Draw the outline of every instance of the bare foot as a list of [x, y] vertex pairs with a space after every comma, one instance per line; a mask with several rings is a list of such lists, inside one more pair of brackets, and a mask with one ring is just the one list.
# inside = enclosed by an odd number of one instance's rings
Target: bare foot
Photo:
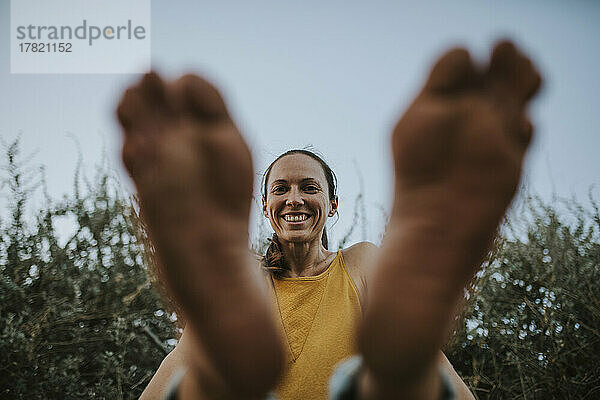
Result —
[[467, 51], [462, 49], [452, 50], [441, 58], [434, 67], [424, 88], [397, 124], [392, 137], [396, 180], [395, 199], [390, 228], [382, 249], [382, 255], [371, 281], [369, 304], [360, 338], [361, 348], [368, 366], [380, 380], [400, 383], [418, 379], [432, 364], [447, 335], [456, 302], [462, 294], [462, 288], [478, 267], [518, 186], [523, 158], [531, 138], [532, 128], [526, 113], [526, 105], [538, 90], [541, 80], [529, 59], [524, 56], [508, 41], [495, 46], [489, 65], [483, 70], [474, 65]]
[[248, 223], [253, 185], [253, 171], [250, 152], [228, 113], [222, 97], [212, 85], [197, 77], [189, 75], [167, 85], [155, 73], [150, 73], [124, 94], [117, 111], [124, 133], [123, 160], [136, 185], [144, 217], [148, 225], [171, 291], [183, 307], [188, 321], [199, 335], [201, 343], [214, 367], [228, 385], [241, 393], [259, 394], [266, 391], [276, 382], [282, 359], [278, 336], [261, 279], [248, 251]]

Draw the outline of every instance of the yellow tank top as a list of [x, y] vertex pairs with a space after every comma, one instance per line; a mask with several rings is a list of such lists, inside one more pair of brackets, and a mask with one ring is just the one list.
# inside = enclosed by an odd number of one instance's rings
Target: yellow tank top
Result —
[[355, 331], [362, 314], [358, 291], [346, 268], [341, 249], [326, 270], [317, 276], [275, 279], [271, 279], [276, 305], [279, 312], [283, 339], [287, 355], [287, 367], [276, 390], [277, 398], [283, 400], [307, 400], [327, 398], [328, 382], [335, 365], [340, 361], [355, 353]]

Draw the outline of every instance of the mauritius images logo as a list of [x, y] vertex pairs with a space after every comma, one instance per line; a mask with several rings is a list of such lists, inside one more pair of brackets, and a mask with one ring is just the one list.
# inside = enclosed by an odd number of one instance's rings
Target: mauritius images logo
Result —
[[11, 0], [11, 73], [141, 73], [150, 69], [150, 0], [51, 0]]
[[142, 40], [146, 39], [146, 27], [139, 25], [134, 25], [130, 18], [125, 25], [112, 25], [100, 26], [89, 24], [85, 18], [79, 26], [74, 27], [67, 25], [58, 26], [52, 25], [41, 25], [16, 26], [16, 36], [18, 40], [41, 41], [41, 42], [81, 40], [86, 41], [90, 47], [98, 40]]

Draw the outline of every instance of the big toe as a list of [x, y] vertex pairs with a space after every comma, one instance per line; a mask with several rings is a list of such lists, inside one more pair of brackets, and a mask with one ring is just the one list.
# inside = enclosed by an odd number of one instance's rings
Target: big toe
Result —
[[204, 79], [192, 74], [186, 74], [173, 83], [172, 89], [175, 93], [175, 97], [181, 102], [179, 105], [185, 112], [188, 112], [199, 118], [207, 120], [218, 119], [227, 115], [227, 109], [222, 96], [215, 86]]
[[473, 85], [476, 80], [477, 73], [468, 51], [463, 48], [457, 48], [447, 52], [437, 61], [432, 70], [425, 86], [425, 90], [437, 93], [448, 94], [455, 92], [459, 92]]
[[117, 108], [117, 117], [124, 129], [126, 134], [137, 130], [156, 116], [158, 111], [165, 111], [170, 108], [167, 100], [165, 86], [161, 78], [155, 72], [150, 72], [144, 76], [138, 84], [126, 90]]
[[536, 94], [540, 87], [542, 81], [540, 75], [529, 58], [524, 55], [509, 41], [502, 41], [497, 44], [492, 53], [488, 74], [494, 89], [503, 92], [503, 96], [511, 96], [518, 104], [524, 104]]

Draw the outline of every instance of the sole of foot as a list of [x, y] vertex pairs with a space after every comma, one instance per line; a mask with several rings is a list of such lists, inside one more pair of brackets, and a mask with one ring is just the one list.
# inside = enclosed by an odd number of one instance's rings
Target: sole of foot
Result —
[[461, 48], [449, 51], [435, 64], [423, 89], [396, 125], [391, 139], [395, 163], [395, 199], [388, 231], [382, 247], [382, 254], [370, 283], [369, 305], [359, 337], [360, 348], [371, 371], [383, 381], [400, 383], [413, 381], [430, 369], [449, 332], [457, 303], [463, 294], [462, 289], [479, 266], [518, 187], [524, 155], [532, 137], [533, 128], [527, 115], [527, 105], [539, 89], [542, 79], [530, 61], [511, 42], [505, 41], [495, 45], [488, 65], [480, 66], [473, 63], [468, 52]]
[[249, 150], [228, 112], [222, 97], [212, 85], [197, 76], [187, 75], [173, 82], [164, 82], [156, 73], [150, 73], [124, 93], [116, 113], [123, 129], [124, 139], [122, 155], [124, 163], [137, 188], [143, 218], [146, 223], [170, 292], [182, 307], [187, 321], [191, 323], [215, 369], [237, 393], [259, 394], [268, 391], [275, 382], [281, 368], [282, 354], [268, 299], [258, 270], [248, 251], [248, 222], [253, 186], [253, 168]]

